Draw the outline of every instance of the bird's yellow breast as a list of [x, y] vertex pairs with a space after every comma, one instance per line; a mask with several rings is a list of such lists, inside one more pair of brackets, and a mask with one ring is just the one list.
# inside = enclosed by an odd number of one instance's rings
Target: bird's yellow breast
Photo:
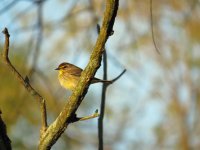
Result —
[[78, 82], [79, 79], [80, 78], [69, 74], [66, 74], [66, 72], [64, 76], [62, 72], [60, 72], [58, 76], [59, 81], [62, 87], [64, 87], [66, 89], [73, 90], [76, 86]]

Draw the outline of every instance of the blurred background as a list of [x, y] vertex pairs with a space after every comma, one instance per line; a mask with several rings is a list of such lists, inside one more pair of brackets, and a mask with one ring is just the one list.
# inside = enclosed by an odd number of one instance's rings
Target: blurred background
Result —
[[[200, 150], [200, 85], [200, 0], [194, 0], [153, 0], [153, 18], [155, 38], [160, 54], [156, 50], [152, 41], [150, 15], [150, 1], [132, 0], [121, 0], [118, 13], [114, 27], [114, 34], [106, 44], [108, 64], [108, 78], [113, 80], [125, 67], [128, 71], [116, 82], [108, 88], [104, 124], [104, 134], [105, 150], [122, 150], [126, 149], [145, 150]], [[69, 62], [83, 68], [87, 65], [89, 58], [97, 37], [96, 25], [101, 23], [105, 6], [104, 1], [94, 0], [21, 0], [0, 0], [0, 29], [8, 28], [10, 33], [10, 60], [23, 76], [28, 76], [33, 87], [47, 100], [48, 123], [52, 122], [58, 115], [71, 92], [60, 87], [57, 78], [57, 73], [54, 69], [62, 62]], [[12, 141], [13, 149], [18, 150], [36, 149], [39, 139], [39, 130], [41, 125], [39, 104], [16, 80], [4, 64], [0, 60], [0, 109], [4, 112], [2, 116], [7, 126], [9, 136]], [[89, 150], [97, 149], [98, 145], [97, 130], [97, 118], [75, 123], [70, 125], [52, 149]], [[101, 90], [102, 84], [91, 85], [88, 93], [78, 110], [77, 116], [85, 116], [92, 114], [95, 110], [100, 108]], [[0, 41], [1, 53], [4, 42], [4, 35], [0, 33]], [[95, 75], [102, 79], [102, 66]]]

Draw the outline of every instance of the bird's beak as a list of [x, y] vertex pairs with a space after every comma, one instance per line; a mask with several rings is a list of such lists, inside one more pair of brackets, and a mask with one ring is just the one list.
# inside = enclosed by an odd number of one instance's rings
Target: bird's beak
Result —
[[59, 70], [59, 68], [54, 69], [57, 70]]

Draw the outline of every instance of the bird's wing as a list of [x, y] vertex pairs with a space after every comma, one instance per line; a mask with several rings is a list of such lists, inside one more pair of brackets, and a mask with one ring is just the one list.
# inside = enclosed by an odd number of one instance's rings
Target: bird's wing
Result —
[[81, 76], [81, 72], [84, 71], [82, 69], [74, 65], [74, 67], [72, 68], [68, 68], [69, 71], [71, 75], [77, 76]]

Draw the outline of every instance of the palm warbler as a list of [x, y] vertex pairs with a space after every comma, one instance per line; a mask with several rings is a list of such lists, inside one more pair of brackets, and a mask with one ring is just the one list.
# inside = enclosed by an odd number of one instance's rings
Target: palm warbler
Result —
[[[59, 71], [58, 78], [61, 85], [63, 87], [66, 89], [72, 90], [72, 92], [75, 87], [76, 87], [80, 77], [83, 70], [80, 68], [72, 64], [64, 62], [65, 63], [61, 63], [55, 70], [58, 70]], [[91, 82], [93, 85], [93, 83], [104, 82], [110, 84], [108, 83], [112, 83], [112, 81], [106, 80], [102, 80], [94, 77]]]

